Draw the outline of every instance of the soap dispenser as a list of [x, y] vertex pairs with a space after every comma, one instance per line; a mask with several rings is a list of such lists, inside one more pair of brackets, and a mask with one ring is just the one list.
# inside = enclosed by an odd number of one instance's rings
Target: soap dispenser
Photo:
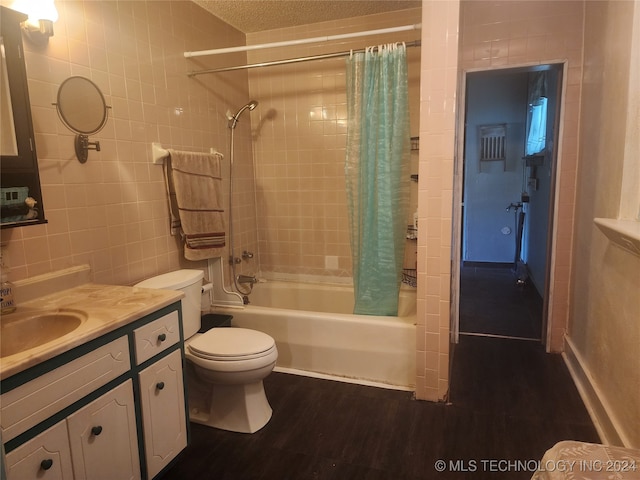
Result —
[[3, 314], [11, 313], [15, 311], [17, 307], [16, 308], [14, 297], [14, 286], [9, 280], [9, 274], [8, 270], [3, 263], [0, 264], [1, 272], [0, 303], [0, 313]]

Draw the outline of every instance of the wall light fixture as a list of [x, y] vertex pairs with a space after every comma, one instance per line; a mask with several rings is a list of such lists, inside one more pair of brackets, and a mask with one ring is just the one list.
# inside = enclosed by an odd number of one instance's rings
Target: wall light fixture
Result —
[[22, 24], [23, 31], [28, 39], [33, 43], [39, 46], [44, 46], [48, 43], [49, 37], [54, 35], [53, 23], [58, 20], [58, 13], [53, 0], [16, 0], [12, 5], [12, 9], [19, 11], [28, 15], [28, 19]]

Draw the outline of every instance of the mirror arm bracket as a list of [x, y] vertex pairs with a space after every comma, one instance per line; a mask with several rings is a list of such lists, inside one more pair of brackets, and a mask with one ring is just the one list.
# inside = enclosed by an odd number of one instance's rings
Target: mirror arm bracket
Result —
[[87, 162], [88, 156], [88, 151], [91, 150], [100, 151], [100, 141], [90, 142], [88, 135], [79, 134], [75, 136], [75, 152], [79, 162], [83, 164]]

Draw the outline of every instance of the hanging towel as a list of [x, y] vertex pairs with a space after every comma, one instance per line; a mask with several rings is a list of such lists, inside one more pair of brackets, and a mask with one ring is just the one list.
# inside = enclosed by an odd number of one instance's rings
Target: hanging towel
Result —
[[184, 255], [187, 260], [197, 261], [222, 256], [225, 245], [225, 230], [224, 211], [222, 201], [222, 184], [220, 154], [210, 154], [170, 150], [166, 162], [165, 176], [171, 216], [171, 227], [172, 235], [180, 234], [184, 242]]

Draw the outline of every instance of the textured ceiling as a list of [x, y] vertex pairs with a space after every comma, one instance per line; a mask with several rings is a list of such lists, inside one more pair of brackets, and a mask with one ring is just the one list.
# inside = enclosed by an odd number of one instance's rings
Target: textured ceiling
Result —
[[370, 0], [366, 1], [356, 0], [192, 0], [197, 4], [201, 6], [237, 29], [245, 33], [250, 33], [280, 28], [304, 25], [319, 22], [382, 13], [397, 10], [420, 7], [422, 0]]

